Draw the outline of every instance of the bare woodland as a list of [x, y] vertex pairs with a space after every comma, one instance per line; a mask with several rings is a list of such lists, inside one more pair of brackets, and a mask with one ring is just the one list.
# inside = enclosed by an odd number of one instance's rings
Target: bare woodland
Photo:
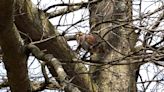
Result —
[[[162, 92], [163, 88], [162, 89], [164, 78], [164, 24], [164, 0], [92, 0], [77, 2], [76, 3], [69, 0], [69, 2], [65, 2], [62, 0], [58, 3], [41, 8], [40, 2], [44, 0], [39, 0], [37, 5], [33, 4], [31, 0], [1, 0], [0, 5], [0, 60], [2, 69], [0, 75], [0, 89], [9, 92], [38, 92], [48, 90], [63, 92], [150, 92]], [[78, 48], [78, 46], [72, 47], [68, 44], [71, 40], [76, 42], [76, 33], [83, 30], [84, 34], [92, 34], [96, 39], [97, 43], [90, 49]], [[68, 15], [80, 10], [84, 10], [89, 13], [79, 20], [70, 24], [66, 23], [59, 23]], [[38, 66], [37, 70], [40, 73], [38, 77], [36, 73], [31, 73], [34, 69], [30, 69], [30, 65]], [[55, 20], [56, 26], [49, 21], [54, 18], [59, 18], [59, 21]], [[151, 1], [151, 4], [143, 10], [143, 4], [149, 4]], [[84, 32], [85, 23], [87, 23], [88, 32]], [[64, 27], [65, 29], [59, 32], [59, 27]], [[72, 28], [78, 29], [69, 34], [73, 29]], [[32, 56], [35, 60], [29, 60]], [[140, 71], [146, 70], [145, 74]], [[35, 65], [33, 64], [39, 62]], [[32, 77], [31, 75], [36, 75]]]

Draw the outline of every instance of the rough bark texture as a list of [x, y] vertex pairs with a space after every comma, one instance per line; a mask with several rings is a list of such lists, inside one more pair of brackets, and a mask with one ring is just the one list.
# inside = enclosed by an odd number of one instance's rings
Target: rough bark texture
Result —
[[[103, 65], [95, 67], [91, 67], [92, 76], [89, 75], [87, 69], [84, 64], [80, 63], [71, 63], [76, 56], [73, 51], [71, 51], [64, 37], [60, 35], [42, 11], [33, 6], [30, 0], [16, 0], [15, 8], [14, 8], [13, 4], [13, 0], [2, 0], [0, 4], [0, 21], [1, 19], [0, 28], [0, 44], [4, 53], [3, 60], [6, 69], [10, 87], [13, 92], [30, 92], [31, 90], [29, 79], [27, 73], [27, 68], [26, 63], [27, 57], [25, 53], [24, 48], [21, 37], [25, 39], [25, 44], [35, 41], [40, 41], [49, 37], [54, 37], [51, 39], [40, 43], [38, 42], [35, 44], [42, 50], [46, 50], [45, 53], [53, 54], [53, 56], [62, 62], [67, 62], [67, 64], [63, 66], [70, 79], [75, 78], [71, 82], [80, 87], [78, 88], [84, 92], [136, 92], [135, 77], [135, 71], [138, 66], [134, 65], [117, 65], [113, 66], [109, 65]], [[90, 5], [90, 23], [92, 33], [97, 32], [99, 33], [94, 35], [97, 35], [100, 41], [103, 41], [98, 47], [99, 50], [95, 51], [92, 56], [92, 60], [98, 60], [101, 62], [109, 62], [124, 57], [124, 55], [127, 55], [132, 51], [135, 44], [135, 38], [131, 38], [134, 34], [133, 30], [124, 28], [124, 25], [128, 25], [130, 22], [126, 21], [129, 19], [130, 20], [132, 16], [131, 11], [131, 0], [102, 0], [101, 2], [94, 4]], [[48, 65], [51, 74], [55, 77], [57, 77], [56, 72], [51, 65]], [[131, 62], [132, 60], [127, 61], [120, 61], [123, 62]], [[15, 11], [13, 17], [13, 8]], [[22, 35], [19, 35], [18, 29]], [[123, 22], [118, 22], [118, 20], [121, 21]], [[15, 20], [12, 18], [15, 17]]]
[[24, 51], [24, 49], [22, 41], [18, 32], [13, 22], [14, 0], [2, 0], [0, 4], [0, 21], [1, 19], [0, 28], [0, 44], [4, 53], [3, 54], [3, 62], [4, 62], [7, 73], [8, 80], [10, 87], [11, 91], [14, 92], [30, 92], [31, 90], [30, 84], [28, 76], [26, 63], [27, 57]]
[[[135, 44], [135, 40], [132, 41], [132, 39], [136, 39], [137, 38], [132, 38], [132, 34], [134, 34], [133, 30], [125, 28], [124, 27], [124, 26], [129, 24], [131, 19], [132, 19], [132, 11], [131, 13], [132, 5], [131, 0], [103, 0], [103, 1], [97, 4], [90, 6], [90, 22], [91, 30], [93, 33], [98, 31], [98, 34], [105, 42], [102, 43], [100, 47], [105, 49], [103, 51], [99, 52], [95, 52], [92, 56], [92, 60], [99, 60], [99, 62], [108, 62], [120, 59], [126, 55], [128, 55], [131, 51]], [[91, 72], [93, 73], [92, 77], [95, 81], [98, 86], [98, 92], [136, 92], [135, 71], [137, 65], [132, 65], [126, 64], [128, 65], [117, 65], [113, 66], [109, 65], [104, 65], [95, 67], [91, 67]], [[122, 62], [131, 62], [131, 60], [127, 61], [119, 61]], [[96, 48], [99, 49], [101, 48]]]
[[[15, 20], [16, 27], [22, 32], [28, 35], [24, 36], [26, 35], [22, 35], [23, 38], [27, 38], [27, 42], [28, 44], [31, 40], [34, 41], [39, 41], [48, 37], [49, 37], [53, 36], [54, 38], [50, 40], [40, 43], [36, 44], [41, 50], [45, 50], [45, 53], [53, 54], [55, 58], [56, 58], [62, 62], [69, 62], [65, 65], [63, 65], [64, 68], [66, 72], [69, 76], [70, 78], [74, 77], [73, 83], [80, 86], [80, 88], [85, 88], [80, 90], [82, 90], [88, 92], [88, 90], [92, 91], [92, 87], [93, 88], [91, 84], [90, 77], [87, 73], [87, 70], [84, 64], [78, 63], [68, 63], [72, 61], [72, 59], [76, 58], [76, 56], [72, 50], [71, 50], [66, 42], [65, 38], [63, 36], [59, 36], [59, 34], [55, 28], [49, 21], [48, 19], [43, 12], [43, 11], [37, 9], [37, 7], [33, 6], [30, 0], [16, 0], [16, 8], [17, 10], [15, 14], [16, 15]], [[48, 66], [51, 73], [55, 78], [57, 76], [55, 72], [56, 71], [52, 69], [51, 66]]]

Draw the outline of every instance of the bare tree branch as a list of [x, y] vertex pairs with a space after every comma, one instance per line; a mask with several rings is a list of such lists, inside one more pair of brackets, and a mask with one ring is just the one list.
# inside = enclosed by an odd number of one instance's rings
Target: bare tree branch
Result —
[[[14, 21], [18, 29], [22, 32], [27, 34], [32, 40], [33, 41], [40, 41], [46, 38], [51, 37], [55, 37], [51, 40], [50, 40], [40, 43], [34, 45], [37, 45], [41, 50], [45, 50], [45, 53], [49, 53], [54, 55], [53, 56], [61, 61], [72, 61], [73, 58], [77, 58], [76, 57], [75, 53], [71, 50], [63, 36], [59, 36], [60, 34], [50, 22], [43, 12], [38, 10], [36, 7], [32, 6], [32, 5], [31, 1], [27, 0], [24, 2], [26, 5], [20, 7], [21, 3], [17, 2], [16, 6], [18, 10], [16, 11], [15, 15], [19, 15], [17, 16], [15, 16], [15, 21]], [[67, 73], [70, 77], [75, 77], [73, 81], [72, 79], [72, 83], [79, 85], [83, 88], [87, 90], [92, 90], [91, 84], [90, 77], [88, 74], [78, 75], [76, 75], [82, 72], [87, 72], [87, 69], [85, 65], [77, 63], [78, 64], [70, 64], [68, 63], [67, 65], [63, 65], [63, 67]], [[50, 72], [53, 76], [54, 77], [56, 77], [54, 68], [52, 66], [47, 67], [50, 68], [52, 67], [52, 68]], [[27, 41], [27, 43], [30, 43], [30, 41]], [[22, 1], [24, 0], [19, 0]], [[26, 14], [21, 14], [24, 13]]]
[[87, 2], [73, 3], [63, 3], [50, 6], [48, 8], [44, 9], [44, 12], [48, 11], [49, 9], [59, 6], [76, 6], [85, 7], [89, 4], [94, 4], [99, 2], [103, 0], [94, 0]]
[[47, 15], [49, 19], [59, 16], [70, 13], [71, 12], [78, 10], [84, 7], [80, 6], [69, 6], [66, 8], [62, 9], [53, 11], [49, 13], [46, 13], [46, 17]]
[[[78, 90], [80, 92], [78, 89], [78, 88], [72, 86], [70, 87], [71, 83], [70, 85], [69, 82], [68, 78], [67, 80], [68, 76], [64, 70], [61, 64], [57, 59], [53, 57], [54, 56], [50, 54], [46, 54], [41, 51], [40, 50], [39, 48], [34, 45], [29, 44], [28, 46], [27, 44], [27, 47], [34, 56], [40, 60], [44, 61], [45, 63], [53, 66], [54, 70], [56, 70], [57, 75], [58, 73], [58, 77], [60, 84], [60, 86], [63, 88], [69, 88], [71, 89], [68, 90], [72, 89], [70, 90], [74, 89]], [[68, 87], [65, 86], [70, 86]], [[70, 91], [73, 92], [75, 91]]]

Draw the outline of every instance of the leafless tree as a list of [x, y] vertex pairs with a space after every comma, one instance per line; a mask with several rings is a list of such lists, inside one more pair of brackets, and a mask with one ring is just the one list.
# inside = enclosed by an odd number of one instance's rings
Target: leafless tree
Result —
[[[47, 90], [53, 90], [69, 92], [142, 92], [151, 91], [156, 92], [164, 90], [162, 87], [164, 82], [163, 76], [164, 70], [164, 14], [164, 0], [92, 0], [77, 2], [58, 0], [59, 2], [44, 7], [40, 4], [45, 0], [38, 0], [36, 5], [30, 0], [1, 0], [0, 7], [0, 57], [2, 69], [0, 74], [0, 86], [1, 90], [16, 92], [35, 92]], [[70, 42], [74, 41], [74, 44], [77, 40], [77, 35], [79, 31], [83, 32], [84, 38], [81, 38], [83, 42], [82, 44], [79, 39], [77, 46], [71, 46]], [[92, 41], [93, 39], [86, 37], [93, 36], [96, 41]], [[90, 41], [95, 43], [89, 44], [85, 44]]]

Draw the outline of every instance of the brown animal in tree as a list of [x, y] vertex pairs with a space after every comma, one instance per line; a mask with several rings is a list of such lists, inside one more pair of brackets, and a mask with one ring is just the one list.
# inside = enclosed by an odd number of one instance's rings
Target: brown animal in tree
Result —
[[85, 49], [83, 50], [90, 51], [91, 52], [94, 48], [95, 44], [96, 46], [97, 40], [96, 42], [96, 37], [92, 34], [91, 33], [87, 34], [81, 32], [77, 32], [79, 33], [76, 33], [76, 39], [79, 46], [78, 46], [77, 50], [79, 50], [81, 48]]

